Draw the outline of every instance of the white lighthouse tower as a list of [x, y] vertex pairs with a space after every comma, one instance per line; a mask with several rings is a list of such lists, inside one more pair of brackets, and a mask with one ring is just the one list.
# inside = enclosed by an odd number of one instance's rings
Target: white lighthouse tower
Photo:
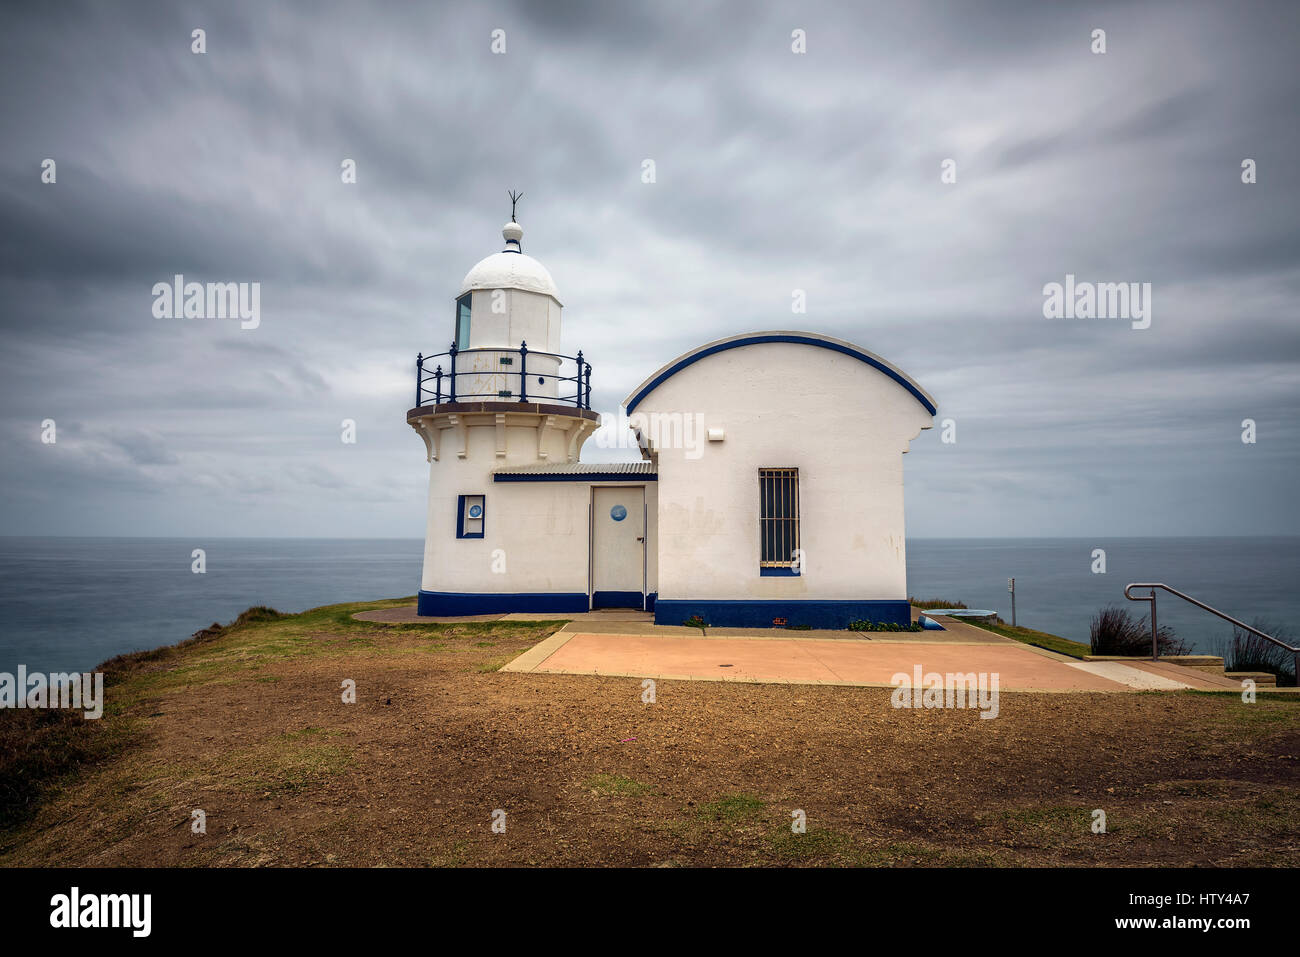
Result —
[[424, 440], [430, 465], [425, 549], [417, 612], [430, 617], [529, 612], [565, 617], [590, 610], [616, 608], [653, 612], [657, 623], [675, 625], [698, 618], [718, 626], [846, 628], [860, 620], [908, 625], [902, 458], [912, 440], [933, 424], [936, 401], [902, 370], [859, 345], [812, 331], [771, 330], [742, 333], [703, 344], [662, 366], [625, 399], [623, 427], [635, 431], [642, 456], [639, 462], [581, 463], [580, 450], [601, 419], [591, 408], [591, 366], [581, 352], [562, 352], [559, 294], [547, 269], [522, 251], [523, 232], [511, 212], [503, 248], [469, 270], [456, 301], [448, 352], [418, 358], [416, 402], [406, 418]]
[[451, 345], [446, 352], [417, 358], [416, 406], [407, 412], [407, 421], [425, 441], [430, 469], [426, 536], [419, 604], [420, 615], [464, 615], [516, 610], [586, 611], [587, 595], [576, 595], [570, 584], [577, 574], [555, 558], [568, 538], [587, 535], [551, 497], [513, 482], [497, 483], [496, 472], [506, 469], [509, 476], [577, 462], [582, 445], [599, 424], [599, 416], [590, 410], [590, 366], [581, 352], [566, 356], [561, 349], [561, 302], [553, 278], [542, 264], [522, 251], [523, 232], [513, 217], [503, 228], [504, 248], [479, 261], [466, 275], [454, 305]]

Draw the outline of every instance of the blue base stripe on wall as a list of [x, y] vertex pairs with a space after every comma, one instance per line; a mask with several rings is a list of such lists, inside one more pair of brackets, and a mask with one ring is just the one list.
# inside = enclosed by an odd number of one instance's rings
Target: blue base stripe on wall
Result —
[[420, 590], [418, 594], [417, 614], [421, 616], [454, 616], [519, 612], [543, 612], [582, 613], [588, 611], [588, 596], [584, 593], [443, 593]]
[[592, 595], [592, 608], [632, 608], [639, 609], [643, 608], [644, 597], [642, 592], [636, 591], [595, 591]]
[[685, 600], [659, 597], [654, 606], [656, 624], [679, 625], [696, 614], [711, 625], [721, 627], [773, 628], [773, 619], [786, 618], [786, 627], [805, 626], [823, 629], [845, 629], [851, 621], [864, 620], [905, 625], [911, 622], [910, 604], [904, 600]]

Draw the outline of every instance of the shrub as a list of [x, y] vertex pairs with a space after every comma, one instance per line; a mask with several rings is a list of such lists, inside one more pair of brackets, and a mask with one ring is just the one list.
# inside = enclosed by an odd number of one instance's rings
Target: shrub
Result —
[[241, 613], [228, 627], [236, 627], [249, 624], [275, 620], [287, 616], [275, 609], [265, 606], [253, 606]]
[[[1151, 652], [1151, 629], [1148, 617], [1134, 618], [1127, 610], [1111, 606], [1100, 610], [1092, 619], [1090, 629], [1090, 651], [1095, 655], [1134, 656], [1149, 656]], [[1162, 656], [1187, 654], [1187, 645], [1167, 626], [1159, 626], [1157, 636], [1158, 653]]]
[[683, 622], [683, 626], [687, 627], [698, 628], [702, 630], [709, 626], [699, 614], [693, 615]]
[[908, 602], [914, 607], [924, 610], [953, 609], [965, 609], [968, 607], [965, 603], [934, 598], [927, 600], [922, 600], [911, 597]]
[[[1296, 685], [1295, 660], [1293, 653], [1254, 634], [1234, 626], [1228, 643], [1220, 642], [1219, 649], [1225, 661], [1225, 671], [1240, 671], [1267, 672], [1277, 676], [1279, 686], [1292, 686]], [[1250, 623], [1256, 629], [1294, 646], [1295, 641], [1289, 630], [1283, 626], [1266, 620], [1257, 618]]]
[[902, 625], [892, 622], [876, 622], [865, 620], [854, 620], [848, 624], [848, 630], [856, 632], [915, 632], [923, 630], [919, 622], [914, 622], [907, 625]]

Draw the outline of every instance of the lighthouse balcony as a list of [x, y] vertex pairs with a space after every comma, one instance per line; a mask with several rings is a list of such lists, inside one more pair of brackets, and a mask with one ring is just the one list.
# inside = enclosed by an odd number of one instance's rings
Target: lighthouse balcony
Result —
[[416, 408], [454, 404], [477, 404], [484, 403], [520, 406], [530, 404], [567, 407], [577, 410], [591, 410], [591, 367], [580, 350], [575, 357], [529, 349], [525, 341], [518, 348], [500, 347], [456, 349], [454, 343], [448, 352], [428, 356], [419, 353], [416, 364]]
[[436, 462], [449, 452], [451, 460], [488, 460], [497, 465], [520, 465], [538, 462], [576, 462], [585, 439], [600, 425], [600, 415], [591, 409], [591, 366], [580, 353], [574, 356], [530, 350], [523, 342], [517, 347], [454, 348], [440, 355], [417, 356], [416, 406], [407, 412], [407, 421], [425, 441], [428, 461]]

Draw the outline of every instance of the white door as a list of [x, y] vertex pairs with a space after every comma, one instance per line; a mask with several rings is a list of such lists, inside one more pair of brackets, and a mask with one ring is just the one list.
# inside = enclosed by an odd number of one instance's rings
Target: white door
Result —
[[593, 559], [592, 588], [592, 607], [644, 607], [645, 516], [644, 487], [593, 487], [592, 555]]

